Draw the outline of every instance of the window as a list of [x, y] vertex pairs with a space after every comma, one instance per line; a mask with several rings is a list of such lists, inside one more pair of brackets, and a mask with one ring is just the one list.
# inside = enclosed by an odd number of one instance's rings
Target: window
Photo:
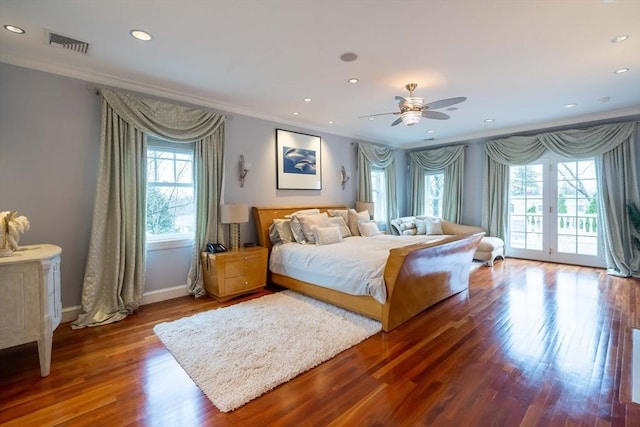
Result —
[[193, 143], [175, 143], [164, 141], [154, 138], [149, 138], [147, 150], [147, 207], [146, 235], [149, 242], [184, 241], [190, 241], [194, 238], [195, 222], [193, 172]]
[[425, 174], [425, 194], [424, 201], [425, 199], [424, 214], [427, 216], [442, 218], [443, 195], [444, 173], [438, 173], [436, 174]]
[[372, 200], [374, 204], [374, 220], [379, 223], [386, 223], [387, 219], [386, 194], [386, 174], [384, 169], [376, 168], [371, 168]]

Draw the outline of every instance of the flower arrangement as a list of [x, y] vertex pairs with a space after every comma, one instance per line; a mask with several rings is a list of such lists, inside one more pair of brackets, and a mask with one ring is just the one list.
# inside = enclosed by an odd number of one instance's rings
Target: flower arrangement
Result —
[[5, 211], [0, 213], [0, 257], [4, 257], [13, 255], [13, 251], [17, 250], [20, 233], [23, 233], [29, 230], [30, 224], [26, 216], [17, 216], [17, 211]]

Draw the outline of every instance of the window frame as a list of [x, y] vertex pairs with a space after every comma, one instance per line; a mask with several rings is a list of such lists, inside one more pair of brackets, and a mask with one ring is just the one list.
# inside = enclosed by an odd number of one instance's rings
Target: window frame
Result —
[[[195, 195], [194, 158], [194, 142], [188, 142], [181, 143], [164, 140], [154, 136], [148, 136], [147, 143], [147, 149], [145, 155], [145, 165], [149, 165], [149, 151], [152, 150], [175, 153], [189, 154], [190, 158], [192, 175], [190, 184], [186, 183], [175, 182], [169, 185], [158, 182], [149, 181], [148, 169], [145, 174], [147, 195], [150, 187], [156, 187], [192, 188], [194, 201], [194, 227], [195, 225]], [[195, 232], [177, 233], [167, 233], [159, 235], [151, 235], [147, 233], [145, 222], [146, 250], [149, 251], [188, 247], [194, 246], [195, 238]], [[173, 161], [175, 166], [176, 160], [174, 157]]]
[[[424, 173], [424, 204], [423, 208], [425, 216], [429, 216], [440, 218], [442, 218], [444, 206], [444, 186], [445, 174], [443, 170], [439, 171], [429, 171]], [[430, 186], [428, 181], [430, 177], [434, 177], [437, 176], [441, 176], [442, 188], [440, 189], [439, 204], [439, 208], [440, 212], [437, 214], [430, 215], [428, 207], [431, 199], [429, 196], [429, 190]]]

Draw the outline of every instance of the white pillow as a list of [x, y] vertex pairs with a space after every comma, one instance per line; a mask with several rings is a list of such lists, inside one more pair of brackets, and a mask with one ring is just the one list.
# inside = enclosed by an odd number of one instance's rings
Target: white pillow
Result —
[[403, 231], [402, 231], [401, 235], [416, 235], [417, 233], [417, 229], [415, 228], [410, 228], [412, 229], [407, 229]]
[[339, 227], [342, 237], [349, 237], [352, 235], [350, 230], [345, 221], [341, 216], [337, 216], [335, 217], [331, 217], [330, 216], [329, 221], [331, 225], [335, 225]]
[[370, 216], [367, 210], [360, 212], [356, 212], [355, 209], [349, 209], [348, 216], [348, 225], [352, 235], [359, 236], [360, 234], [358, 227], [358, 222], [361, 221], [365, 221], [365, 222], [370, 220]]
[[338, 243], [342, 242], [343, 240], [340, 230], [338, 226], [323, 227], [313, 226], [312, 230], [314, 235], [315, 245], [326, 245]]
[[441, 220], [438, 218], [428, 218], [424, 221], [426, 221], [426, 234], [429, 235], [442, 235], [443, 233]]
[[318, 209], [307, 209], [303, 210], [297, 211], [292, 214], [285, 216], [291, 219], [291, 223], [290, 225], [293, 236], [296, 242], [301, 243], [306, 243], [306, 239], [299, 222], [299, 216], [306, 215], [311, 215], [320, 213]]
[[375, 236], [381, 234], [380, 230], [378, 228], [376, 223], [372, 221], [369, 221], [365, 222], [362, 221], [358, 222], [358, 227], [361, 235], [365, 237], [370, 237]]
[[342, 217], [346, 225], [348, 222], [348, 209], [327, 209], [327, 212], [330, 217]]
[[298, 215], [297, 217], [303, 233], [306, 240], [310, 243], [315, 243], [315, 238], [312, 229], [313, 226], [324, 227], [330, 226], [329, 218], [326, 212], [310, 215]]
[[426, 233], [426, 229], [427, 225], [426, 224], [426, 220], [415, 219], [416, 230], [416, 234], [421, 235], [425, 235]]

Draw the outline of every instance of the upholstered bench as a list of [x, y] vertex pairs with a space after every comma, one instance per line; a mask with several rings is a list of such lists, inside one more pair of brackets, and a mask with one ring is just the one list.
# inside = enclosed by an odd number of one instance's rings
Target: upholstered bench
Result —
[[[495, 259], [500, 258], [504, 259], [504, 242], [501, 238], [485, 236], [482, 239], [479, 246], [474, 255], [474, 259], [484, 261], [486, 266], [493, 266]], [[401, 234], [409, 235], [414, 234], [425, 234], [425, 230], [420, 230], [416, 225], [416, 219], [424, 221], [427, 217], [423, 216], [410, 216], [395, 219], [391, 221], [391, 232], [398, 235]], [[435, 234], [452, 235], [480, 232], [485, 231], [480, 227], [463, 225], [441, 220], [441, 233]]]
[[504, 242], [501, 238], [495, 237], [490, 237], [486, 236], [482, 238], [482, 239], [474, 255], [474, 259], [479, 260], [485, 261], [486, 265], [493, 266], [495, 259], [499, 257], [504, 259]]

